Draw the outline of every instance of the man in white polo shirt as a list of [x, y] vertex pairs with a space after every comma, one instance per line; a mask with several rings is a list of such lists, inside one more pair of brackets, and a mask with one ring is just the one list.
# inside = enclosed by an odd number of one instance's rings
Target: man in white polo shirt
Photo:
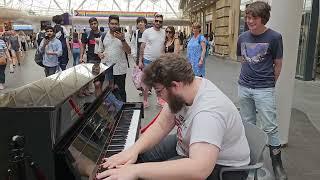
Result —
[[[146, 30], [144, 32], [142, 36], [141, 42], [142, 42], [140, 49], [139, 66], [141, 69], [145, 67], [156, 59], [159, 58], [162, 53], [164, 53], [165, 32], [164, 29], [161, 28], [163, 23], [163, 15], [159, 14], [156, 14], [154, 18], [153, 25], [153, 27]], [[149, 89], [145, 88], [147, 89], [144, 89], [144, 108], [145, 108], [149, 107], [148, 98], [148, 93]]]

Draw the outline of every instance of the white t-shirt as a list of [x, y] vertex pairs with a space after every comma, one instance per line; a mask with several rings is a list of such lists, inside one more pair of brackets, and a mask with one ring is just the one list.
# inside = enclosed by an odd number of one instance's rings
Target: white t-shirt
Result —
[[161, 31], [157, 31], [152, 27], [153, 28], [149, 28], [144, 31], [142, 37], [141, 42], [145, 42], [146, 44], [144, 51], [144, 58], [148, 60], [153, 61], [157, 59], [161, 54], [163, 50], [165, 39], [165, 31], [162, 29], [159, 30]]
[[105, 55], [104, 59], [101, 59], [101, 63], [105, 63], [108, 65], [112, 65], [114, 62], [115, 64], [113, 68], [113, 75], [122, 75], [127, 73], [127, 69], [128, 67], [126, 58], [122, 43], [119, 39], [111, 35], [109, 30], [106, 35], [103, 41], [103, 43], [101, 43], [101, 38], [100, 36], [99, 45], [99, 52], [101, 52]]
[[175, 115], [175, 122], [178, 127], [177, 132], [177, 138], [178, 140], [176, 149], [178, 154], [182, 156], [189, 156], [189, 146], [194, 143], [201, 142], [205, 142], [217, 146], [220, 150], [216, 164], [228, 166], [240, 166], [249, 164], [250, 160], [250, 149], [246, 138], [243, 124], [239, 113], [237, 109], [230, 99], [217, 88], [213, 83], [206, 79], [202, 78], [202, 83], [191, 106], [187, 106]]

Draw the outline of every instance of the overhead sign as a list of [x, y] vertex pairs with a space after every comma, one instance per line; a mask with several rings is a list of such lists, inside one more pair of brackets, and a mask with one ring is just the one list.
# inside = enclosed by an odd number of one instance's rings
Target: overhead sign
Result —
[[111, 15], [117, 15], [120, 17], [141, 17], [139, 16], [146, 17], [154, 17], [154, 15], [158, 12], [137, 12], [119, 11], [98, 11], [80, 10], [75, 10], [74, 12], [74, 16], [81, 16], [98, 17], [108, 17]]
[[17, 31], [22, 30], [33, 30], [33, 29], [32, 25], [13, 25], [13, 29]]

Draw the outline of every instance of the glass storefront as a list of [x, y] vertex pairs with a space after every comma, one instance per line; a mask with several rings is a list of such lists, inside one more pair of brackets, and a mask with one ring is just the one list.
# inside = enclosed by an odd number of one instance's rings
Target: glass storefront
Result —
[[312, 0], [304, 0], [303, 11], [301, 25], [300, 30], [300, 34], [298, 52], [298, 56], [296, 70], [296, 77], [300, 79], [304, 79], [305, 69], [306, 71], [305, 66], [307, 58], [306, 59], [307, 54], [308, 42], [308, 35], [310, 30], [310, 26], [312, 5]]
[[245, 31], [247, 30], [247, 26], [245, 22], [245, 13], [246, 5], [252, 2], [251, 0], [241, 0], [240, 5], [240, 15], [239, 19], [240, 17], [239, 26], [239, 35]]
[[296, 70], [296, 78], [308, 81], [313, 80], [319, 80], [319, 54], [320, 50], [319, 31], [320, 33], [319, 24], [319, 0], [304, 0], [303, 11], [300, 32], [299, 47], [298, 52], [298, 56]]

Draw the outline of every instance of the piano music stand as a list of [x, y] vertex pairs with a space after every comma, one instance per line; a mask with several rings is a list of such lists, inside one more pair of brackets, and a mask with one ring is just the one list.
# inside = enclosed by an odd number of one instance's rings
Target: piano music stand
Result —
[[25, 144], [25, 138], [22, 136], [17, 135], [13, 136], [9, 145], [10, 147], [10, 154], [8, 174], [8, 180], [27, 180], [27, 169], [26, 164], [28, 163], [30, 168], [32, 169], [33, 174], [36, 179], [37, 180], [45, 180], [47, 179], [33, 160], [31, 156], [27, 153], [26, 154], [24, 146]]

